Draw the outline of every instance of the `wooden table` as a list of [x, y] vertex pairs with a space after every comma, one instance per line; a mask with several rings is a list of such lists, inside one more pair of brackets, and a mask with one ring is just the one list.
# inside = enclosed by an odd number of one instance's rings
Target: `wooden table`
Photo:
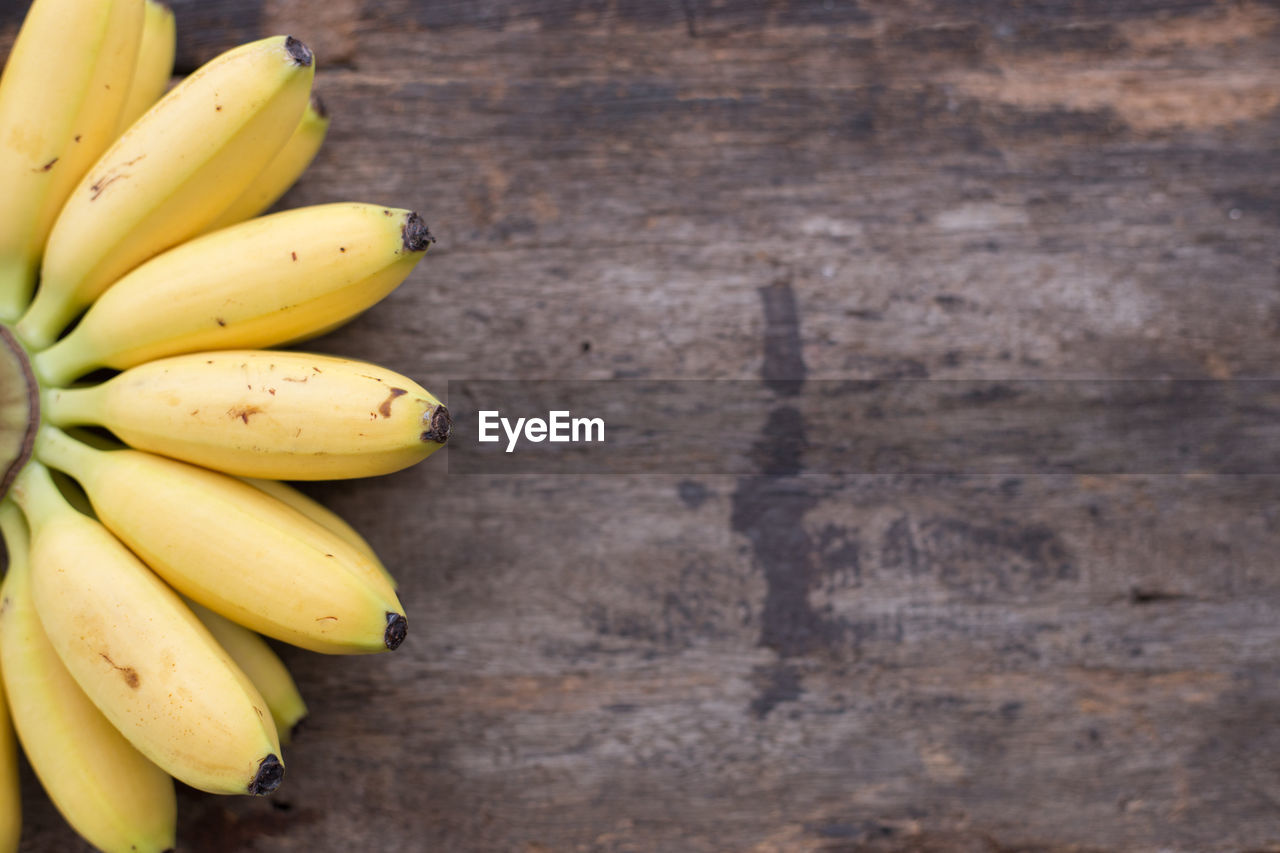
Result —
[[[1280, 849], [1280, 480], [1273, 476], [688, 476], [454, 477], [435, 459], [402, 474], [311, 489], [365, 532], [400, 578], [412, 631], [396, 654], [333, 659], [284, 649], [313, 711], [289, 752], [287, 782], [270, 800], [181, 794], [181, 849], [196, 851], [1035, 851]], [[325, 149], [286, 205], [355, 199], [419, 209], [440, 241], [404, 288], [315, 348], [384, 363], [436, 388], [474, 378], [824, 379], [1273, 376], [1280, 359], [1280, 3], [1197, 0], [508, 0], [180, 0], [180, 71], [249, 38], [288, 31], [314, 46], [333, 126]], [[27, 773], [27, 848], [48, 852], [79, 848]], [[6, 50], [24, 3], [9, 3], [2, 23]]]

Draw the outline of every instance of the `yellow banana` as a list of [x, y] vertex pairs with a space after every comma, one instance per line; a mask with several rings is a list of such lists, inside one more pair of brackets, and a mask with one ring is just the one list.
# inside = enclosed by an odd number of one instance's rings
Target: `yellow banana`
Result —
[[257, 687], [267, 704], [283, 744], [287, 745], [291, 739], [293, 730], [306, 716], [307, 708], [297, 686], [284, 663], [264, 639], [254, 632], [192, 601], [188, 601], [189, 606], [218, 642]]
[[17, 748], [6, 702], [0, 697], [0, 853], [14, 853], [18, 850], [21, 831], [21, 804], [17, 754]]
[[158, 853], [174, 848], [176, 824], [176, 802], [172, 778], [136, 750], [85, 695], [61, 661], [44, 632], [32, 597], [26, 526], [16, 505], [0, 503], [0, 525], [9, 554], [8, 570], [0, 590], [0, 664], [14, 722], [26, 756], [54, 804], [74, 829], [98, 849], [111, 853], [129, 851]]
[[372, 563], [338, 537], [285, 504], [234, 477], [136, 450], [99, 451], [47, 426], [42, 428], [36, 441], [38, 459], [73, 476], [84, 487], [101, 522], [172, 587], [193, 600], [252, 630], [318, 652], [343, 654], [378, 652], [396, 648], [404, 638], [407, 624], [394, 591]]
[[16, 480], [11, 492], [31, 526], [30, 568], [33, 599], [47, 636], [73, 678], [104, 715], [140, 752], [180, 781], [209, 793], [268, 794], [278, 786], [283, 774], [278, 738], [263, 698], [181, 600], [102, 525], [74, 510], [62, 499], [43, 464], [31, 460]]
[[[18, 850], [21, 831], [21, 803], [16, 744], [8, 704], [0, 695], [0, 853], [13, 853]], [[9, 556], [10, 576], [15, 559], [20, 560], [25, 556], [26, 532], [25, 525], [18, 529], [21, 537], [9, 537], [8, 528], [3, 525], [5, 508], [16, 512], [16, 508], [7, 502], [0, 506], [0, 530], [3, 530]], [[0, 603], [0, 615], [4, 614], [5, 607]], [[8, 644], [4, 643], [0, 651], [7, 649]], [[0, 586], [0, 601], [4, 589]], [[20, 514], [16, 521], [22, 524]], [[2, 675], [8, 676], [7, 669]]]
[[95, 367], [126, 368], [167, 356], [214, 349], [270, 347], [345, 321], [375, 304], [406, 279], [433, 239], [419, 216], [409, 211], [364, 204], [340, 203], [291, 210], [244, 222], [175, 247], [132, 270], [101, 295], [70, 334], [33, 358], [34, 369], [47, 384], [63, 385]]
[[0, 853], [14, 853], [18, 850], [21, 831], [21, 804], [16, 743], [6, 702], [0, 697]]
[[376, 565], [393, 589], [398, 589], [398, 583], [369, 543], [343, 518], [317, 501], [295, 488], [277, 480], [266, 480], [250, 478], [243, 478], [245, 482], [282, 501], [335, 534], [359, 551]]
[[58, 212], [79, 181], [116, 136], [117, 123], [133, 73], [143, 21], [143, 0], [36, 0], [29, 9], [0, 81], [0, 223], [0, 320], [11, 321], [21, 314], [31, 296], [44, 245]]
[[106, 427], [135, 449], [150, 451], [240, 476], [292, 480], [333, 479], [379, 475], [402, 469], [430, 455], [446, 441], [452, 424], [446, 407], [412, 380], [377, 365], [321, 355], [275, 351], [230, 351], [180, 355], [135, 366], [99, 385], [66, 389], [48, 388], [41, 401], [45, 419], [58, 426], [90, 424]]
[[117, 126], [117, 135], [122, 133], [164, 95], [172, 76], [176, 47], [176, 24], [173, 10], [158, 0], [146, 0], [142, 33], [133, 76]]
[[220, 55], [186, 78], [142, 116], [97, 161], [68, 198], [50, 232], [36, 298], [16, 327], [18, 336], [35, 349], [47, 347], [71, 319], [120, 276], [147, 259], [199, 233], [251, 184], [289, 138], [306, 107], [315, 68], [311, 51], [294, 38], [281, 36], [250, 43]]
[[309, 105], [293, 134], [283, 148], [249, 188], [208, 227], [206, 231], [217, 230], [258, 215], [280, 199], [305, 171], [317, 154], [327, 133], [330, 121], [323, 102], [318, 95], [313, 94]]

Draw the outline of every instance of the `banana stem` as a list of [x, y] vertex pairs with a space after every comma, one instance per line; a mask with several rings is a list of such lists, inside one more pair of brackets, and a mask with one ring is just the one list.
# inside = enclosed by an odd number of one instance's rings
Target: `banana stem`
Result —
[[26, 312], [13, 328], [14, 332], [27, 347], [33, 350], [42, 350], [50, 346], [70, 321], [77, 307], [50, 294], [50, 288], [42, 285]]
[[50, 388], [45, 391], [41, 398], [42, 411], [47, 421], [59, 427], [64, 427], [82, 424], [97, 424], [98, 420], [95, 413], [98, 408], [96, 404], [96, 397], [102, 385], [71, 389]]
[[33, 371], [39, 378], [41, 384], [47, 387], [63, 387], [88, 371], [94, 365], [85, 363], [82, 351], [75, 346], [75, 331], [59, 340], [47, 349], [33, 354], [30, 358]]
[[72, 438], [56, 427], [46, 424], [39, 429], [35, 443], [35, 453], [37, 458], [46, 465], [69, 474], [82, 482], [88, 467], [92, 462], [95, 455], [102, 452]]
[[26, 465], [15, 480], [10, 494], [21, 508], [33, 531], [37, 530], [50, 518], [70, 508], [53, 481], [49, 471], [45, 466], [33, 458]]
[[36, 271], [33, 265], [28, 259], [16, 258], [8, 258], [0, 262], [0, 322], [11, 323], [23, 314], [31, 300], [35, 288]]

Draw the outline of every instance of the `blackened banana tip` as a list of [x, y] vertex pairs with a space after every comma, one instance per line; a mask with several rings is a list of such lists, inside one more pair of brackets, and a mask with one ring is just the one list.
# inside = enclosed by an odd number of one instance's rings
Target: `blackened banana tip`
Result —
[[451, 434], [452, 422], [452, 417], [445, 405], [440, 404], [430, 413], [427, 428], [420, 436], [420, 440], [425, 443], [432, 442], [443, 444], [448, 440]]
[[264, 796], [274, 792], [279, 786], [284, 776], [284, 766], [274, 754], [270, 754], [261, 761], [256, 775], [248, 787], [248, 793], [257, 796]]
[[285, 42], [285, 50], [294, 63], [301, 67], [307, 67], [311, 65], [314, 58], [313, 53], [309, 47], [299, 40], [291, 36], [287, 36]]
[[324, 102], [318, 93], [312, 93], [310, 103], [313, 110], [320, 119], [328, 119], [328, 109]]
[[384, 635], [384, 643], [389, 650], [394, 650], [400, 646], [407, 634], [407, 621], [403, 615], [388, 611], [386, 629]]
[[403, 243], [405, 249], [410, 252], [421, 252], [426, 250], [429, 245], [437, 241], [429, 231], [428, 226], [416, 212], [412, 212], [407, 215], [402, 231]]

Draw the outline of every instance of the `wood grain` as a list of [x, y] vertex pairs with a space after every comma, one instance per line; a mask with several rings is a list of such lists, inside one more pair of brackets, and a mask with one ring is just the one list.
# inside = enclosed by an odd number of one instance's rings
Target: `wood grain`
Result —
[[[278, 796], [264, 800], [182, 796], [181, 848], [189, 850], [744, 851], [1262, 850], [1280, 848], [1280, 654], [1280, 483], [1273, 477], [826, 477], [780, 455], [776, 477], [459, 477], [433, 460], [400, 475], [310, 489], [364, 531], [401, 578], [411, 636], [395, 655], [341, 660], [284, 650], [312, 707]], [[792, 380], [896, 378], [1273, 377], [1280, 358], [1280, 88], [1280, 3], [1254, 1], [669, 0], [348, 0], [325, 10], [294, 0], [177, 2], [184, 69], [244, 39], [286, 30], [315, 45], [334, 124], [324, 151], [286, 205], [357, 199], [418, 208], [440, 241], [404, 288], [315, 348], [378, 361], [440, 389], [452, 378], [706, 378]], [[77, 844], [27, 777], [28, 849], [71, 851]], [[783, 382], [756, 441], [792, 416]], [[5, 10], [5, 47], [18, 18]]]

